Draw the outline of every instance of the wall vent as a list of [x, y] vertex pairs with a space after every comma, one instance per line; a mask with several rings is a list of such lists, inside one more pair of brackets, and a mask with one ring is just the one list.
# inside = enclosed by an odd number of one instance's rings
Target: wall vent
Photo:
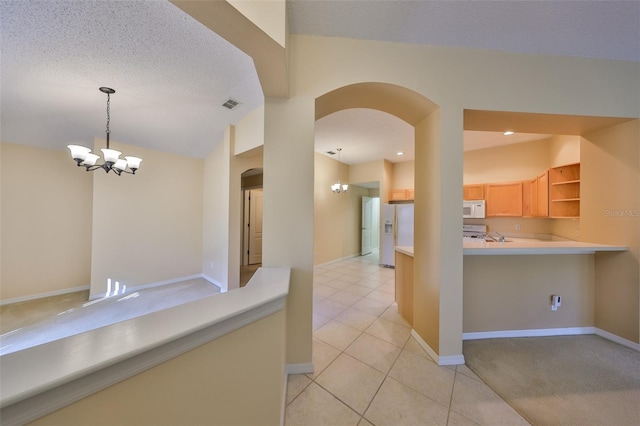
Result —
[[234, 109], [235, 108], [242, 103], [231, 98], [228, 98], [222, 105], [222, 106], [230, 110]]

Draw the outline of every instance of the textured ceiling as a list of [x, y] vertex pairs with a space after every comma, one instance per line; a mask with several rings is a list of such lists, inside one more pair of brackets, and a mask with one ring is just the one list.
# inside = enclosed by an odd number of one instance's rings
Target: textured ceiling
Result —
[[[2, 67], [1, 74], [2, 141], [64, 149], [68, 143], [91, 145], [95, 136], [105, 138], [106, 96], [97, 90], [99, 86], [109, 86], [117, 91], [111, 98], [111, 135], [115, 149], [117, 141], [197, 157], [204, 157], [222, 137], [225, 128], [264, 102], [253, 60], [167, 1], [4, 1], [0, 2]], [[231, 111], [220, 106], [229, 96], [241, 102], [240, 106]]]
[[[63, 149], [68, 143], [91, 144], [94, 137], [104, 137], [106, 96], [97, 90], [102, 85], [116, 89], [111, 101], [111, 140], [203, 158], [222, 137], [225, 128], [265, 102], [252, 59], [166, 1], [0, 0], [0, 27], [1, 141]], [[640, 61], [640, 1], [372, 1], [288, 0], [291, 33], [523, 52]], [[376, 111], [352, 110], [325, 117], [317, 123], [318, 152], [342, 147], [342, 161], [354, 163], [383, 158], [398, 162], [395, 152], [413, 138], [413, 129], [397, 118]], [[232, 112], [220, 106], [230, 96], [242, 104]], [[407, 152], [402, 161], [412, 158], [411, 149], [402, 148]]]

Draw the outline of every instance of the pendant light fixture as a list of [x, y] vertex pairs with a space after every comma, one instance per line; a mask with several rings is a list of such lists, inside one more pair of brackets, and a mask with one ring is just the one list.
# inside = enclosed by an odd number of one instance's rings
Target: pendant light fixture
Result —
[[337, 148], [338, 154], [338, 178], [337, 183], [331, 184], [331, 188], [334, 193], [347, 192], [348, 188], [348, 184], [341, 184], [340, 179], [340, 153], [342, 149], [341, 148]]
[[110, 121], [110, 95], [115, 93], [114, 89], [106, 87], [100, 87], [99, 90], [107, 95], [107, 110], [106, 133], [106, 148], [101, 149], [104, 159], [103, 164], [95, 164], [100, 157], [92, 153], [90, 149], [79, 145], [69, 145], [67, 146], [71, 152], [71, 156], [78, 166], [86, 167], [86, 171], [93, 171], [98, 169], [102, 169], [107, 173], [112, 170], [118, 175], [122, 173], [135, 174], [136, 170], [139, 169], [142, 159], [137, 157], [127, 156], [123, 159], [118, 158], [122, 153], [116, 150], [110, 149], [110, 131], [109, 127]]

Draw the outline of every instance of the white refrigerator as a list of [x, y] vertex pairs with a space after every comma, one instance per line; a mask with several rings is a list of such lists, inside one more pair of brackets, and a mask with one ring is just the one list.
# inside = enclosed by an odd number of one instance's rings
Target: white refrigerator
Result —
[[382, 231], [379, 263], [384, 266], [395, 267], [395, 246], [414, 246], [414, 204], [384, 204], [382, 207]]

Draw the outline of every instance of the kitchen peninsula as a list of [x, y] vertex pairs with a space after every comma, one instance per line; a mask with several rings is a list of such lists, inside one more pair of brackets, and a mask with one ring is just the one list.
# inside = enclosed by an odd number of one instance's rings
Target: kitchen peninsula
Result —
[[[507, 242], [463, 242], [463, 339], [509, 336], [575, 334], [587, 333], [594, 327], [594, 256], [614, 256], [627, 250], [627, 247], [565, 240], [561, 241], [518, 238], [507, 238]], [[400, 315], [412, 325], [413, 310], [421, 308], [413, 305], [413, 247], [396, 247], [396, 299]], [[550, 298], [553, 294], [562, 295], [562, 305], [555, 311], [551, 311]]]

